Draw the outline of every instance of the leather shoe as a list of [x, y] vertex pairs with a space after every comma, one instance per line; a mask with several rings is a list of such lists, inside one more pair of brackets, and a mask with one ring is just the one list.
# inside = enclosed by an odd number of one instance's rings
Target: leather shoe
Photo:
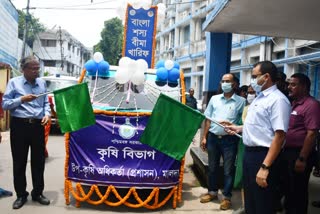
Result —
[[313, 201], [312, 203], [312, 207], [313, 206], [317, 208], [320, 208], [320, 201]]
[[202, 195], [200, 199], [201, 204], [202, 203], [206, 203], [211, 201], [214, 200], [218, 199], [217, 195], [214, 195], [207, 193], [203, 195]]
[[36, 201], [43, 205], [49, 205], [50, 204], [50, 200], [46, 198], [46, 197], [41, 194], [42, 195], [34, 196], [36, 197], [32, 196], [32, 200], [35, 201]]
[[19, 197], [14, 201], [13, 205], [13, 209], [20, 209], [27, 201], [27, 197]]

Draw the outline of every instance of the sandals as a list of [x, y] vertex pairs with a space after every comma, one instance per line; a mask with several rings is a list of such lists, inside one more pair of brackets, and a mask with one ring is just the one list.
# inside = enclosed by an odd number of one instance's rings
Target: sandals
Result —
[[318, 177], [320, 177], [320, 169], [316, 169], [316, 167], [313, 171], [313, 176]]
[[313, 201], [312, 203], [312, 207], [313, 206], [317, 208], [320, 208], [320, 201]]

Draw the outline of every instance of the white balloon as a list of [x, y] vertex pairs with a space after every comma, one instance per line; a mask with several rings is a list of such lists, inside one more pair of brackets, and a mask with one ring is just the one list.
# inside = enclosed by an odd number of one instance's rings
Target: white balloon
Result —
[[159, 3], [158, 5], [157, 3], [158, 11], [161, 10], [165, 11], [166, 9], [166, 7], [164, 3]]
[[104, 60], [103, 56], [101, 52], [95, 52], [93, 56], [94, 61], [97, 63], [99, 63]]
[[166, 11], [161, 9], [160, 10], [158, 9], [157, 13], [159, 16], [159, 14], [163, 16], [165, 16]]
[[130, 60], [128, 68], [129, 75], [128, 73], [129, 77], [129, 80], [131, 78], [133, 74], [137, 71], [138, 65], [137, 67], [137, 62], [134, 60]]
[[171, 60], [166, 60], [164, 66], [167, 70], [171, 70], [174, 66], [174, 62]]
[[129, 65], [130, 60], [131, 62], [131, 58], [127, 57], [122, 57], [119, 61], [119, 67], [128, 67]]
[[149, 10], [152, 4], [151, 0], [141, 0], [141, 5], [144, 10]]
[[147, 72], [148, 67], [148, 63], [143, 59], [139, 59], [136, 61], [137, 67], [137, 71], [142, 71], [143, 73]]
[[142, 5], [141, 6], [141, 1], [139, 0], [131, 0], [131, 4], [133, 8], [137, 10], [138, 9], [140, 9]]
[[125, 5], [121, 5], [121, 4], [117, 6], [116, 11], [117, 14], [120, 19], [123, 20], [125, 15], [125, 11], [126, 9]]
[[157, 23], [161, 23], [160, 24], [164, 21], [165, 17], [166, 16], [162, 14], [158, 14], [157, 17]]
[[124, 84], [130, 80], [129, 72], [128, 69], [122, 68], [118, 68], [117, 72], [115, 74], [115, 81], [120, 84]]
[[145, 79], [144, 71], [143, 73], [142, 70], [137, 70], [133, 75], [131, 78], [131, 82], [136, 85], [142, 85], [144, 83]]

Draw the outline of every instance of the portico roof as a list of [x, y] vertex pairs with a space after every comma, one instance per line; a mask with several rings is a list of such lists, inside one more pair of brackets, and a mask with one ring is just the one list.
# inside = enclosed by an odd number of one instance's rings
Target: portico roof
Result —
[[320, 14], [319, 10], [320, 6], [320, 0], [309, 0], [305, 1], [301, 0], [216, 0], [216, 6], [212, 12], [207, 17], [203, 25], [203, 29], [206, 31], [215, 32], [227, 32], [254, 35], [262, 35], [278, 37], [284, 37], [309, 40], [320, 40]]

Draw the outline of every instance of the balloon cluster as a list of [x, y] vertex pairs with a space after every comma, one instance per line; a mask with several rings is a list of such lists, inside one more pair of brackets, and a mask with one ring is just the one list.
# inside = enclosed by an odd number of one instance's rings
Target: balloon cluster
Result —
[[156, 71], [157, 81], [163, 82], [167, 82], [176, 83], [180, 76], [180, 68], [179, 63], [175, 61], [169, 60], [163, 61], [165, 60], [159, 60], [156, 64]]
[[128, 57], [123, 57], [119, 60], [119, 64], [117, 72], [115, 74], [115, 81], [120, 84], [124, 84], [130, 81], [134, 84], [137, 85], [141, 85], [145, 82], [145, 77], [144, 73], [147, 72], [148, 67], [148, 63], [143, 59], [134, 60]]
[[[142, 8], [145, 10], [149, 10], [152, 5], [152, 0], [120, 0], [119, 2], [118, 0], [118, 5], [116, 9], [117, 13], [120, 18], [120, 19], [124, 20], [126, 12], [127, 4], [133, 5], [132, 6], [135, 10]], [[160, 23], [164, 20], [165, 16], [165, 12], [166, 8], [165, 4], [161, 3], [157, 4], [158, 11], [157, 14], [158, 14], [157, 19], [158, 23]]]
[[87, 75], [91, 76], [95, 76], [97, 71], [98, 71], [98, 76], [105, 76], [108, 74], [110, 66], [108, 62], [104, 61], [104, 59], [102, 53], [98, 52], [95, 52], [93, 56], [93, 61], [92, 59], [87, 61], [84, 66], [86, 68], [87, 74]]

